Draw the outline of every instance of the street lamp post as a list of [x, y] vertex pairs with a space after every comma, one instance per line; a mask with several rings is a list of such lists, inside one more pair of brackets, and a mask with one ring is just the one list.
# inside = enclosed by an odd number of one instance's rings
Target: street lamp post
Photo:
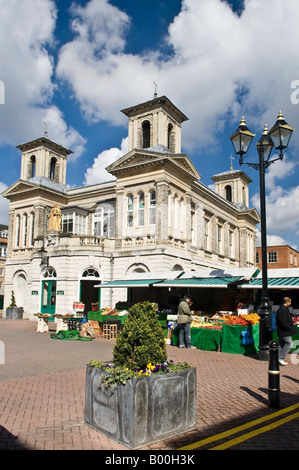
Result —
[[[256, 144], [259, 158], [259, 163], [249, 163], [243, 161], [244, 155], [247, 153], [254, 136], [247, 127], [244, 117], [241, 119], [239, 127], [230, 138], [232, 142], [235, 152], [238, 156], [240, 165], [245, 164], [251, 166], [259, 171], [260, 187], [260, 207], [261, 229], [262, 270], [262, 289], [261, 304], [259, 310], [259, 358], [265, 361], [269, 359], [269, 343], [272, 338], [272, 334], [268, 329], [266, 325], [266, 320], [271, 311], [268, 294], [267, 257], [267, 242], [266, 219], [265, 173], [268, 167], [277, 160], [283, 160], [283, 153], [286, 149], [294, 129], [289, 126], [285, 121], [280, 111], [275, 124], [269, 132], [266, 124], [261, 137]], [[273, 147], [280, 152], [278, 157], [270, 160], [270, 157]]]

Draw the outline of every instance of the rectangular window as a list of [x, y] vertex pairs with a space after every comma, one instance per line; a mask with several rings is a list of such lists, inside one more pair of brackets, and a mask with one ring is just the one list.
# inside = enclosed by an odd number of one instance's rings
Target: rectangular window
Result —
[[204, 248], [205, 250], [209, 250], [210, 248], [210, 220], [206, 218], [204, 218], [204, 238], [203, 242], [204, 244]]
[[82, 235], [86, 234], [86, 216], [82, 214], [80, 214], [74, 213], [74, 234], [78, 235]]
[[259, 252], [256, 252], [256, 264], [259, 264], [260, 260], [259, 262], [260, 257], [259, 256]]
[[62, 231], [66, 233], [73, 233], [73, 212], [69, 212], [71, 213], [64, 213], [62, 217]]
[[176, 195], [174, 198], [174, 204], [173, 221], [173, 228], [176, 229], [178, 228], [178, 200]]
[[218, 242], [218, 254], [222, 254], [222, 226], [220, 225], [217, 226], [217, 230], [218, 238], [217, 236]]
[[234, 248], [234, 232], [230, 230], [229, 233], [229, 250], [230, 258], [234, 258], [235, 257]]
[[34, 213], [31, 213], [30, 218], [30, 234], [29, 245], [32, 246], [33, 246], [34, 242]]
[[111, 238], [115, 237], [115, 205], [111, 203], [103, 203], [97, 208], [93, 218], [93, 234], [99, 237]]
[[268, 263], [277, 263], [277, 253], [276, 251], [270, 252], [269, 250], [268, 255]]
[[191, 215], [191, 243], [194, 247], [195, 245], [195, 214], [192, 210]]
[[87, 233], [86, 215], [75, 212], [71, 211], [73, 212], [64, 212], [62, 216], [62, 231], [65, 233], [71, 233], [75, 235], [83, 235]]

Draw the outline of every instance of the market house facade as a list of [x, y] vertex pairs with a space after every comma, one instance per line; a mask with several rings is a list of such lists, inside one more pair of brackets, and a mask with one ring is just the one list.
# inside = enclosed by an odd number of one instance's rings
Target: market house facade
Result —
[[[260, 222], [256, 209], [248, 207], [248, 186], [251, 180], [241, 171], [230, 170], [212, 177], [215, 184], [215, 192], [202, 184], [199, 173], [187, 155], [181, 152], [181, 126], [188, 119], [167, 97], [163, 96], [121, 111], [128, 117], [129, 139], [128, 153], [106, 168], [111, 175], [111, 182], [70, 189], [66, 184], [67, 157], [72, 152], [44, 136], [18, 146], [21, 153], [21, 178], [3, 192], [3, 196], [9, 199], [9, 233], [6, 265], [5, 308], [8, 304], [14, 290], [17, 305], [24, 307], [24, 318], [32, 318], [35, 313], [64, 314], [73, 312], [73, 302], [84, 302], [86, 311], [91, 310], [91, 303], [98, 303], [98, 307], [113, 307], [119, 301], [127, 301], [128, 287], [100, 288], [101, 285], [140, 275], [155, 280], [174, 279], [178, 273], [203, 269], [214, 270], [255, 267], [255, 225]], [[142, 288], [149, 289], [150, 283]], [[154, 273], [162, 273], [162, 278]]]

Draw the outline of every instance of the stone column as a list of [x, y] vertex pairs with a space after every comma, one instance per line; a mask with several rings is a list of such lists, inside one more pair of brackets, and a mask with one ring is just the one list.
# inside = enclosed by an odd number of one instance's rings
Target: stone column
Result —
[[116, 206], [115, 211], [116, 209], [115, 220], [115, 248], [121, 248], [122, 244], [122, 238], [124, 237], [125, 231], [126, 218], [126, 214], [124, 214], [124, 189], [122, 186], [121, 188], [117, 188], [116, 193]]
[[156, 217], [156, 229], [157, 239], [158, 243], [164, 242], [168, 240], [168, 202], [169, 186], [167, 182], [163, 181], [157, 182], [156, 197], [156, 208], [157, 212]]

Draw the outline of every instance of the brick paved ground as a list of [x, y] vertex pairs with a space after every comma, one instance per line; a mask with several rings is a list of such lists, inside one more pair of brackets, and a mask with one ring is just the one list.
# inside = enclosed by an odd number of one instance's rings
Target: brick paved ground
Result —
[[[36, 450], [129, 450], [125, 447], [84, 425], [85, 365], [92, 359], [111, 360], [114, 340], [97, 339], [91, 342], [53, 340], [49, 334], [55, 330], [46, 333], [36, 333], [36, 323], [28, 320], [10, 320], [0, 319], [0, 339], [5, 345], [5, 364], [0, 364], [0, 450], [15, 450], [19, 449]], [[251, 357], [226, 353], [179, 349], [172, 346], [167, 346], [169, 358], [175, 361], [187, 361], [197, 367], [197, 430], [145, 447], [140, 450], [163, 451], [177, 450], [196, 442], [199, 450], [210, 448], [229, 440], [268, 425], [288, 416], [285, 423], [242, 441], [233, 443], [229, 450], [299, 450], [299, 419], [295, 413], [299, 411], [299, 407], [278, 418], [272, 416], [273, 411], [268, 405], [268, 364]], [[280, 400], [282, 409], [299, 404], [299, 365], [290, 362], [288, 367], [281, 368], [280, 381]], [[203, 440], [238, 426], [242, 426], [259, 418], [266, 419], [263, 423], [225, 439], [216, 439], [213, 444], [203, 445]]]

